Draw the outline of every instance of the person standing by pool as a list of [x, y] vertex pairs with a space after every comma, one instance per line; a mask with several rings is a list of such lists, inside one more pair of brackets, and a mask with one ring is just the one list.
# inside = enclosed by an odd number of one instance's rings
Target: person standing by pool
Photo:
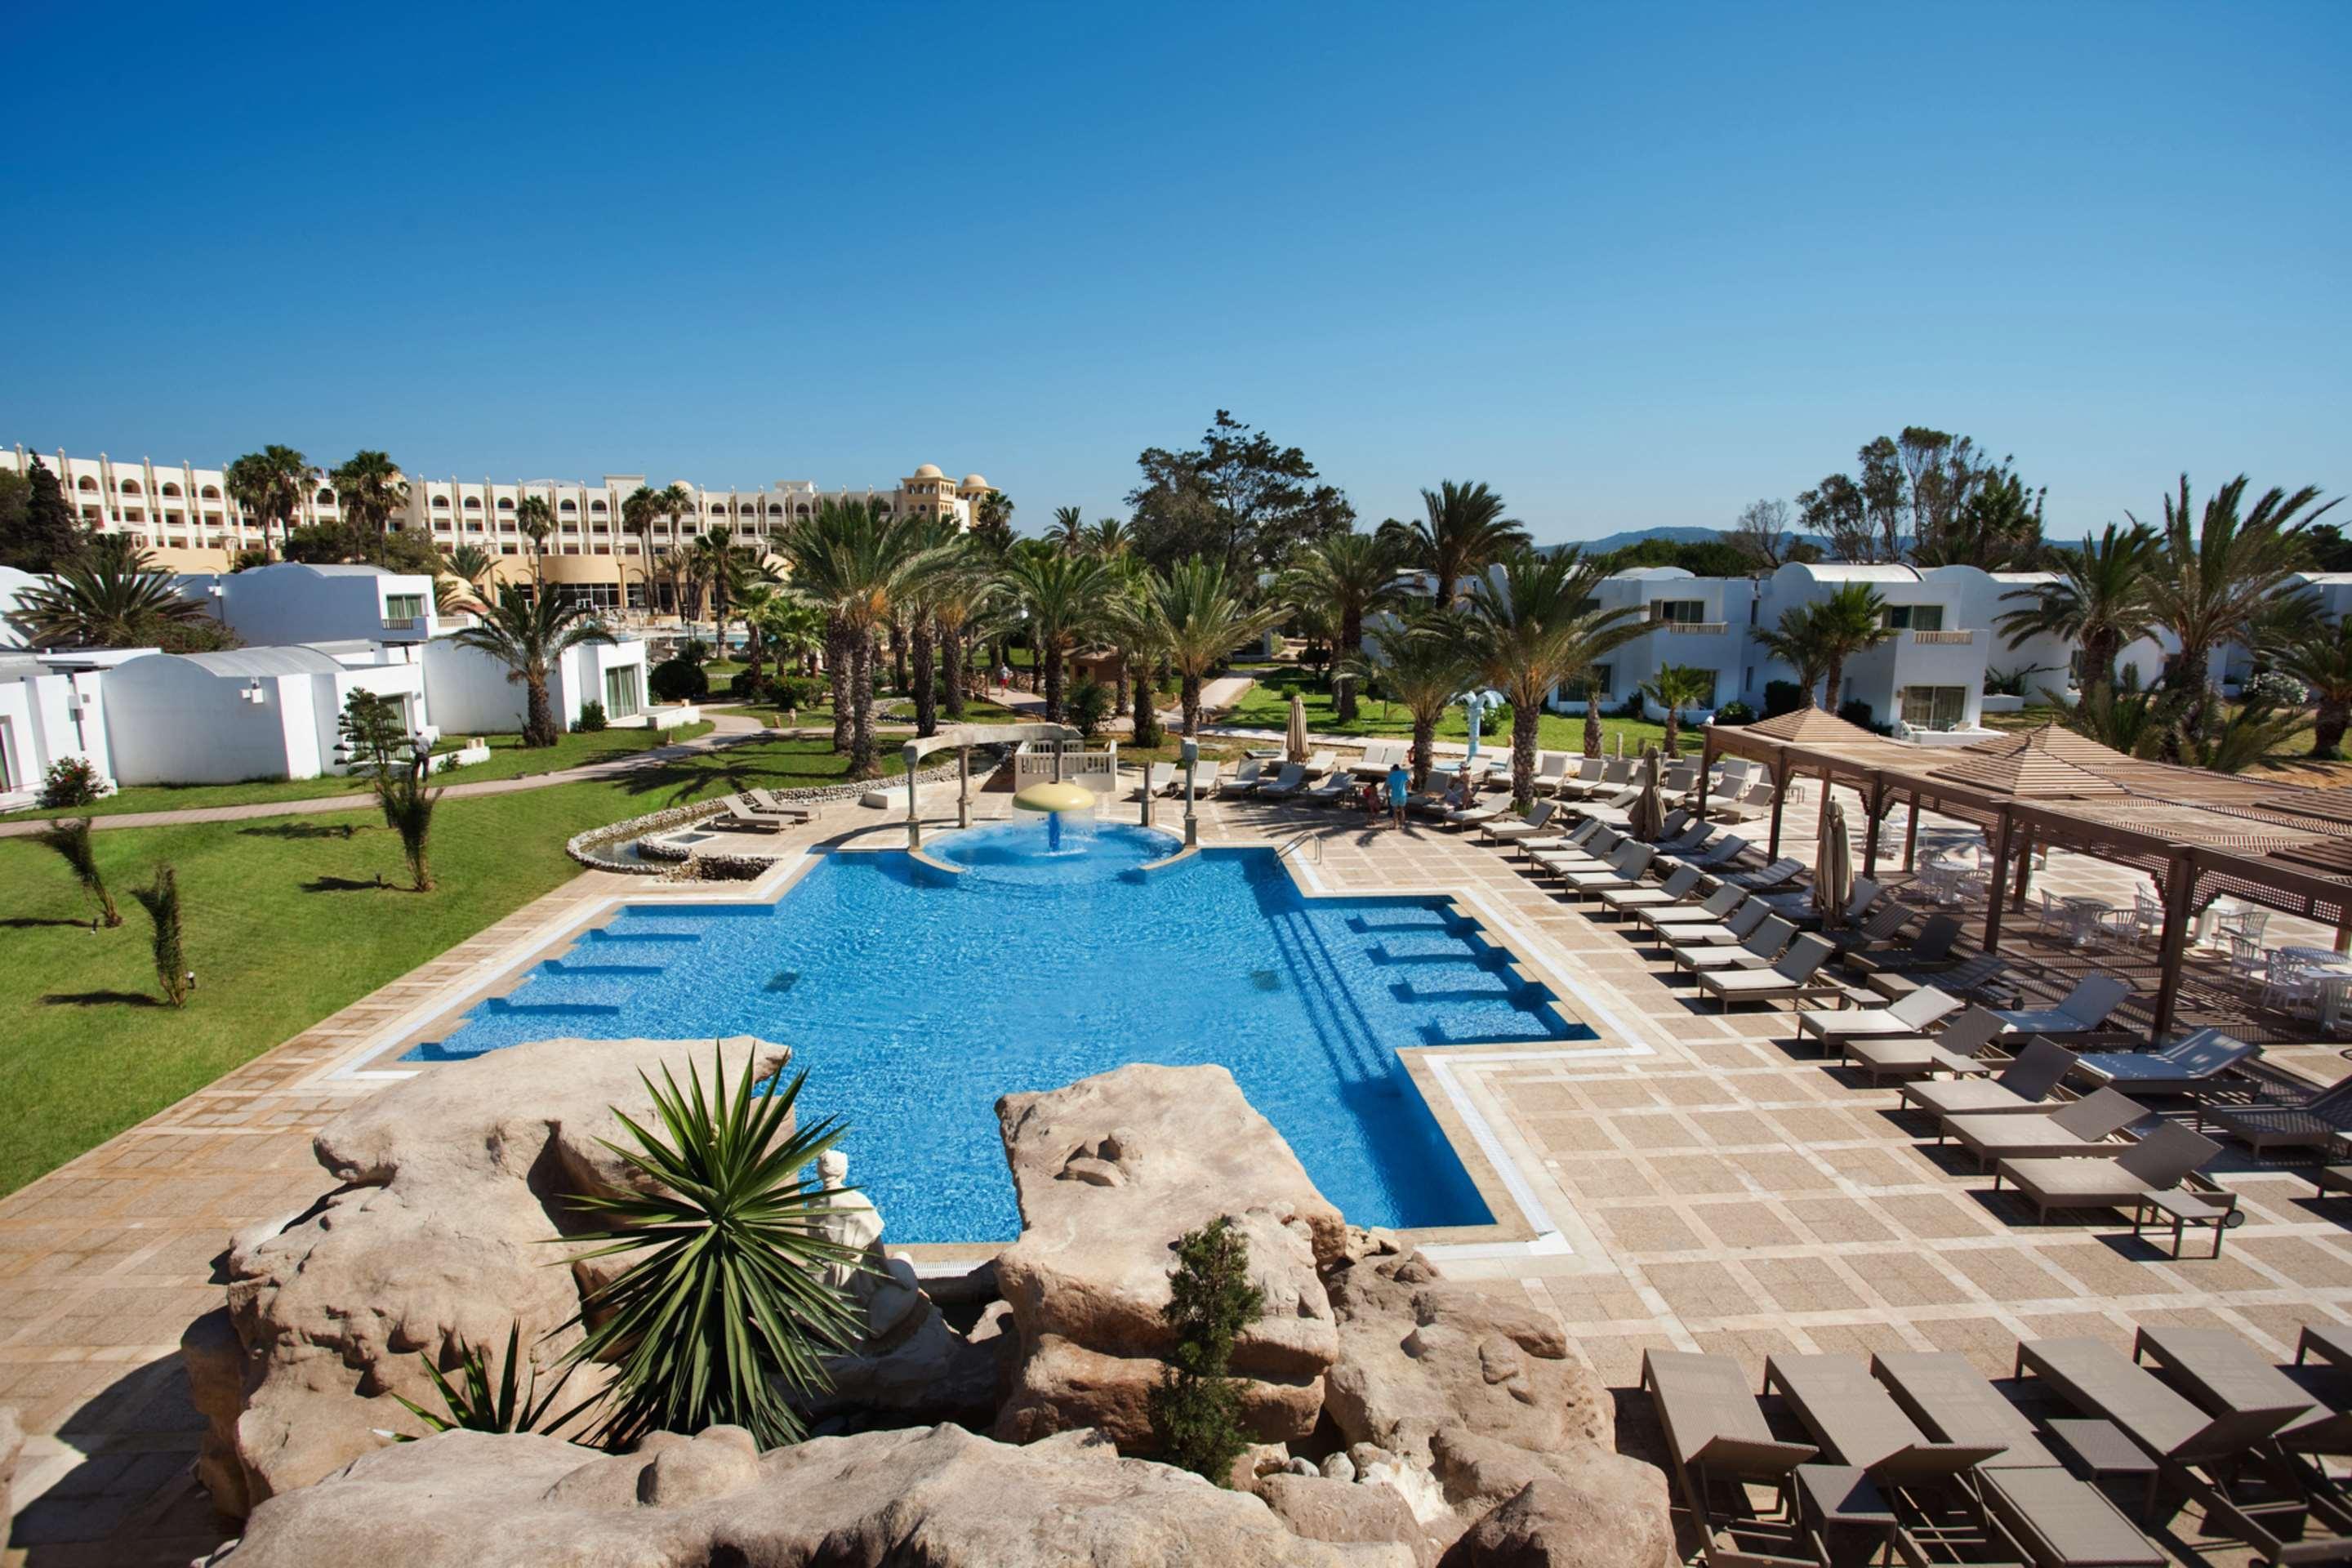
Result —
[[1401, 830], [1405, 826], [1405, 812], [1409, 795], [1410, 774], [1402, 762], [1391, 763], [1386, 780], [1392, 826]]

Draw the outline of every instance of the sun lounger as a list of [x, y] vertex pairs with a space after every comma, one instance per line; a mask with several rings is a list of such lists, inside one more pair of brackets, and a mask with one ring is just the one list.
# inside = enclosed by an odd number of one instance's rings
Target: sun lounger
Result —
[[1149, 767], [1140, 792], [1146, 794], [1161, 794], [1180, 784], [1180, 768], [1174, 762], [1152, 763]]
[[1977, 1057], [2000, 1033], [1997, 1020], [1984, 1008], [1969, 1008], [1938, 1036], [1844, 1037], [1838, 1039], [1843, 1061], [1866, 1072], [1874, 1088], [1888, 1076], [1920, 1077], [1948, 1072], [1963, 1078], [1986, 1076], [1992, 1069]]
[[1896, 1553], [1905, 1563], [2016, 1561], [2014, 1547], [1990, 1516], [1976, 1489], [1971, 1474], [1980, 1463], [1999, 1456], [2006, 1445], [1939, 1442], [1921, 1431], [1858, 1357], [1843, 1354], [1774, 1355], [1766, 1362], [1765, 1387], [1777, 1392], [1828, 1458], [1864, 1471], [1895, 1513]]
[[1674, 826], [1675, 816], [1670, 815], [1657, 845], [1661, 853], [1679, 856], [1704, 844], [1713, 830], [1703, 821], [1688, 820], [1677, 830]]
[[1702, 876], [1695, 868], [1682, 867], [1675, 869], [1663, 884], [1655, 887], [1601, 889], [1598, 896], [1612, 914], [1621, 919], [1636, 909], [1671, 904], [1679, 900], [1696, 889]]
[[1916, 912], [1897, 902], [1889, 900], [1858, 923], [1850, 923], [1835, 931], [1825, 931], [1824, 934], [1838, 947], [1842, 958], [1851, 952], [1885, 942], [1896, 934], [1916, 917]]
[[1224, 778], [1218, 784], [1216, 793], [1221, 796], [1244, 795], [1255, 789], [1263, 776], [1263, 763], [1255, 759], [1248, 759], [1232, 774]]
[[[1356, 795], [1360, 789], [1360, 784], [1345, 773], [1335, 771], [1321, 782], [1303, 791], [1297, 798], [1309, 804], [1325, 805], [1339, 803]], [[1427, 814], [1427, 808], [1437, 805], [1441, 797], [1434, 795], [1408, 796], [1408, 811]]]
[[1847, 953], [1844, 961], [1849, 969], [1864, 972], [1910, 973], [1949, 964], [1952, 950], [1962, 931], [1960, 921], [1948, 915], [1934, 915], [1927, 920], [1907, 947], [1879, 952], [1866, 951]]
[[1696, 973], [1700, 991], [1715, 996], [1725, 1012], [1736, 1001], [1751, 1002], [1799, 1001], [1816, 996], [1843, 994], [1840, 986], [1817, 979], [1818, 972], [1832, 950], [1828, 942], [1817, 935], [1799, 935], [1770, 970], [1720, 973], [1702, 970]]
[[2277, 1365], [2235, 1331], [2221, 1329], [2172, 1326], [2141, 1326], [2137, 1332], [2133, 1359], [2164, 1367], [2172, 1384], [2207, 1413], [2216, 1415], [2237, 1409], [2273, 1407], [2300, 1399], [2308, 1402], [2308, 1409], [2279, 1429], [2272, 1440], [2287, 1452], [2334, 1455], [2352, 1453], [2352, 1418], [2318, 1393], [2314, 1384], [2323, 1378], [2333, 1382], [2340, 1399], [2342, 1376], [2329, 1369], [2307, 1369], [2301, 1374]]
[[1476, 826], [1503, 817], [1509, 810], [1511, 797], [1507, 791], [1480, 797], [1470, 805], [1447, 812], [1442, 820], [1449, 826], [1457, 827]]
[[2200, 1100], [2198, 1127], [2201, 1131], [2209, 1123], [2242, 1142], [2258, 1155], [2276, 1147], [2326, 1147], [2352, 1124], [2352, 1076], [2296, 1101], [2283, 1101], [2243, 1106], [2212, 1106]]
[[815, 819], [816, 807], [812, 804], [788, 800], [768, 790], [754, 788], [740, 792], [757, 814], [777, 816], [790, 823], [805, 823]]
[[2106, 973], [2086, 974], [2055, 1007], [1998, 1011], [2008, 1032], [2055, 1035], [2089, 1032], [2098, 1027], [2132, 992], [2128, 983]]
[[2308, 1357], [2314, 1356], [2339, 1369], [2352, 1371], [2352, 1326], [2326, 1322], [2305, 1324], [2299, 1337], [2295, 1364], [2305, 1364]]
[[1538, 836], [1543, 832], [1558, 807], [1558, 803], [1549, 799], [1535, 800], [1524, 816], [1497, 820], [1480, 825], [1480, 836], [1489, 842], [1505, 843]]
[[[2111, 1160], [2063, 1158], [2004, 1159], [1995, 1165], [1995, 1191], [2007, 1181], [2035, 1206], [2038, 1220], [2045, 1220], [2051, 1209], [2133, 1208], [2158, 1194], [2171, 1192], [2219, 1152], [2217, 1142], [2168, 1121], [2158, 1126]], [[2235, 1195], [2224, 1194], [2232, 1208]]]
[[1310, 781], [1322, 779], [1334, 772], [1336, 762], [1336, 752], [1328, 749], [1320, 749], [1313, 752], [1304, 766], [1306, 777]]
[[2075, 1071], [2094, 1082], [2147, 1093], [2189, 1090], [2259, 1055], [2261, 1047], [2238, 1039], [2214, 1027], [2197, 1030], [2168, 1047], [2145, 1052], [2099, 1052], [2078, 1055]]
[[1670, 906], [1641, 908], [1633, 912], [1634, 921], [1663, 940], [1677, 928], [1721, 923], [1748, 901], [1743, 889], [1718, 885], [1702, 900]]
[[1964, 1006], [1960, 1001], [1931, 986], [1922, 988], [1884, 1008], [1801, 1011], [1796, 1017], [1800, 1034], [1831, 1044], [1868, 1036], [1914, 1036]]
[[740, 795], [726, 796], [721, 813], [708, 820], [708, 826], [724, 830], [773, 833], [781, 831], [786, 823], [779, 815], [757, 813]]
[[1605, 760], [1598, 757], [1586, 757], [1579, 760], [1574, 769], [1563, 775], [1555, 787], [1554, 794], [1564, 798], [1572, 798], [1580, 796], [1600, 783], [1606, 765]]
[[1596, 772], [1586, 771], [1596, 759], [1588, 759], [1574, 777], [1563, 779], [1558, 792], [1565, 801], [1614, 795], [1633, 780], [1634, 764], [1633, 760], [1622, 758], [1603, 762]]
[[1289, 799], [1300, 794], [1306, 784], [1306, 770], [1302, 764], [1287, 763], [1283, 765], [1276, 778], [1260, 782], [1255, 793], [1261, 798]]
[[1564, 808], [1580, 818], [1597, 819], [1622, 827], [1628, 824], [1632, 808], [1641, 792], [1639, 786], [1629, 786], [1602, 800], [1567, 802]]
[[1728, 867], [1749, 848], [1748, 841], [1735, 835], [1727, 835], [1706, 845], [1701, 851], [1676, 857], [1708, 871]]
[[1348, 770], [1359, 779], [1384, 779], [1392, 765], [1398, 763], [1409, 763], [1410, 742], [1395, 741], [1375, 741], [1368, 743], [1361, 755]]
[[1520, 847], [1532, 858], [1546, 859], [1550, 868], [1556, 869], [1580, 859], [1593, 865], [1601, 864], [1595, 847], [1605, 849], [1622, 841], [1622, 836], [1603, 823], [1587, 822], [1564, 834], [1549, 834], [1520, 841]]
[[1769, 816], [1777, 792], [1769, 784], [1750, 786], [1744, 793], [1710, 806], [1710, 815], [1719, 821], [1730, 823], [1749, 821]]
[[[1214, 794], [1220, 778], [1222, 763], [1215, 759], [1198, 761], [1193, 771], [1193, 788], [1196, 797], [1203, 797]], [[1180, 766], [1177, 776], [1171, 788], [1171, 794], [1180, 795], [1184, 792], [1184, 772]]]
[[1531, 777], [1531, 787], [1538, 795], [1549, 795], [1566, 780], [1572, 760], [1567, 753], [1545, 751], [1538, 752], [1536, 768]]
[[2037, 1568], [2158, 1568], [2170, 1560], [2125, 1517], [2095, 1487], [2071, 1475], [2041, 1440], [2029, 1418], [1979, 1373], [1964, 1354], [1952, 1352], [1887, 1351], [1873, 1355], [1872, 1371], [1921, 1431], [1948, 1443], [2000, 1447], [2000, 1452], [1978, 1465], [1976, 1478], [1985, 1503]]
[[[1842, 912], [1842, 924], [1852, 926], [1862, 921], [1881, 896], [1881, 889], [1875, 882], [1866, 878], [1857, 878], [1853, 883], [1848, 900]], [[1768, 895], [1767, 900], [1777, 910], [1804, 923], [1821, 921], [1821, 911], [1814, 906], [1811, 890]]]
[[2206, 1531], [2245, 1542], [2264, 1558], [2284, 1563], [2334, 1560], [2352, 1551], [2341, 1537], [2347, 1522], [2340, 1506], [2303, 1488], [2292, 1468], [2273, 1459], [2269, 1439], [2309, 1407], [2304, 1404], [2241, 1406], [2210, 1415], [2109, 1344], [2085, 1337], [2020, 1342], [2018, 1373], [2032, 1373], [2076, 1409], [2113, 1424], [2158, 1463], [2147, 1488], [2150, 1510], [2167, 1483], [2181, 1490], [2201, 1506]]
[[2132, 1145], [2112, 1141], [2115, 1134], [2149, 1117], [2149, 1111], [2116, 1089], [2102, 1089], [2082, 1099], [2058, 1102], [2043, 1114], [2000, 1114], [1961, 1115], [1946, 1118], [1939, 1128], [1937, 1143], [1950, 1137], [1974, 1154], [1979, 1171], [1996, 1161], [2080, 1157], [2117, 1157]]
[[1722, 879], [1748, 891], [1752, 894], [1770, 889], [1796, 879], [1805, 873], [1806, 868], [1802, 862], [1791, 858], [1784, 858], [1760, 868], [1726, 875]]
[[1671, 949], [1723, 946], [1745, 942], [1765, 922], [1777, 921], [1788, 930], [1790, 939], [1794, 938], [1794, 924], [1772, 913], [1769, 908], [1751, 900], [1739, 904], [1733, 913], [1717, 923], [1685, 922], [1653, 925], [1654, 935], [1659, 943]]
[[1903, 1085], [1901, 1100], [1939, 1119], [1957, 1114], [2027, 1113], [2041, 1108], [2063, 1078], [2074, 1058], [2073, 1054], [2053, 1041], [2032, 1040], [1993, 1081], [1941, 1081]]
[[1796, 1568], [1821, 1561], [1792, 1518], [1758, 1516], [1745, 1491], [1748, 1483], [1774, 1486], [1785, 1495], [1791, 1472], [1818, 1455], [1815, 1447], [1776, 1439], [1737, 1362], [1725, 1355], [1653, 1349], [1644, 1353], [1641, 1376], [1664, 1435], [1667, 1458], [1687, 1508], [1702, 1536], [1702, 1556], [1710, 1563], [1741, 1564], [1745, 1568]]
[[1741, 912], [1752, 918], [1746, 932], [1734, 942], [1675, 941], [1668, 953], [1676, 970], [1686, 970], [1695, 974], [1706, 971], [1760, 970], [1770, 967], [1798, 934], [1792, 925], [1780, 917], [1757, 911], [1751, 906]]
[[1608, 867], [1591, 870], [1570, 870], [1560, 876], [1565, 890], [1579, 900], [1607, 889], [1639, 887], [1655, 855], [1649, 846], [1629, 842], [1616, 852]]

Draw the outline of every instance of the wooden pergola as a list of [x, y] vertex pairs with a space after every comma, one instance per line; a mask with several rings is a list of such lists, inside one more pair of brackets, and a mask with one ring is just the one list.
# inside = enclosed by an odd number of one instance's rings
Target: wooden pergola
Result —
[[1705, 731], [1699, 805], [1716, 759], [1733, 755], [1765, 764], [1775, 788], [1768, 854], [1778, 857], [1788, 787], [1798, 779], [1821, 779], [1824, 816], [1832, 786], [1843, 784], [1862, 796], [1867, 819], [1861, 873], [1875, 876], [1884, 822], [1893, 804], [1909, 804], [1902, 868], [1914, 869], [1918, 817], [1925, 809], [1976, 824], [1987, 836], [1992, 875], [1981, 946], [1998, 952], [2004, 911], [2025, 902], [2036, 847], [2063, 848], [2150, 874], [2163, 895], [2164, 915], [2152, 1036], [2160, 1042], [2172, 1029], [2189, 933], [2198, 909], [2221, 894], [2334, 926], [2339, 952], [2352, 944], [2352, 798], [2131, 758], [2057, 726], [2009, 734], [1963, 748], [1927, 748], [1886, 739], [1811, 708], [1745, 727], [1709, 726]]

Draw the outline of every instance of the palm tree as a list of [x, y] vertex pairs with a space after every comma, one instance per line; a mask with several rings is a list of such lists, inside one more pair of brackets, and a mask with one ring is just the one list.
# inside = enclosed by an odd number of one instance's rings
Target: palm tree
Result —
[[388, 531], [393, 516], [407, 508], [410, 486], [386, 452], [362, 449], [327, 476], [337, 492], [343, 517], [358, 530], [380, 535]]
[[1012, 520], [1015, 504], [1001, 491], [992, 489], [982, 494], [976, 502], [970, 535], [990, 554], [1002, 557], [1010, 548], [1013, 538]]
[[1339, 673], [1339, 665], [1355, 663], [1362, 653], [1366, 616], [1396, 602], [1397, 564], [1394, 540], [1349, 531], [1332, 534], [1307, 549], [1286, 575], [1283, 592], [1294, 605], [1319, 605], [1332, 621], [1336, 721], [1344, 725], [1357, 719], [1357, 681]]
[[149, 570], [143, 554], [95, 552], [86, 562], [64, 567], [52, 577], [19, 593], [15, 614], [38, 647], [126, 647], [152, 643], [166, 626], [201, 624], [210, 617], [204, 605], [177, 592], [168, 575]]
[[1529, 546], [1529, 536], [1518, 522], [1503, 515], [1505, 501], [1484, 483], [1462, 484], [1444, 479], [1437, 491], [1422, 490], [1426, 517], [1409, 522], [1391, 521], [1381, 529], [1402, 562], [1433, 574], [1436, 602], [1442, 606], [1454, 603], [1455, 584], [1464, 577]]
[[777, 581], [774, 570], [736, 545], [731, 535], [725, 528], [710, 528], [698, 536], [688, 554], [694, 573], [708, 586], [714, 624], [714, 636], [720, 656], [724, 656], [727, 624], [735, 590], [747, 583], [760, 581], [772, 584]]
[[1865, 582], [1845, 583], [1814, 606], [1814, 632], [1821, 641], [1825, 683], [1824, 708], [1836, 713], [1844, 664], [1853, 656], [1882, 645], [1896, 637], [1896, 629], [1887, 625], [1884, 597]]
[[1456, 614], [1433, 609], [1405, 620], [1389, 619], [1373, 626], [1366, 641], [1360, 668], [1378, 678], [1382, 693], [1406, 706], [1412, 719], [1412, 771], [1411, 787], [1417, 792], [1425, 788], [1433, 758], [1434, 734], [1447, 710], [1478, 672], [1469, 654], [1470, 631]]
[[2081, 686], [2086, 697], [2095, 687], [2113, 688], [2116, 661], [2123, 648], [2151, 630], [2149, 581], [2156, 565], [2158, 537], [2152, 529], [2138, 524], [2126, 531], [2110, 522], [2100, 535], [2084, 537], [2078, 551], [2053, 550], [2050, 556], [2056, 581], [2004, 593], [2002, 599], [2029, 602], [1995, 618], [1995, 627], [2007, 634], [2012, 652], [2038, 635], [2050, 635], [2078, 645], [2081, 651]]
[[[2187, 738], [2203, 737], [2210, 705], [2210, 661], [2212, 651], [2232, 642], [2256, 647], [2271, 614], [2271, 598], [2305, 560], [2304, 529], [2337, 503], [2333, 500], [2306, 511], [2321, 492], [2310, 485], [2290, 495], [2275, 486], [2241, 513], [2249, 479], [2242, 474], [2220, 488], [2195, 518], [2189, 478], [2183, 473], [2177, 494], [2165, 497], [2161, 554], [2147, 579], [2148, 619], [2171, 632], [2180, 645], [2167, 682], [2190, 693], [2180, 721]], [[2178, 741], [2167, 748], [2176, 753], [2183, 749]]]
[[966, 641], [1002, 605], [1005, 595], [994, 572], [994, 563], [984, 542], [968, 533], [946, 545], [923, 582], [922, 595], [936, 627], [940, 649], [942, 705], [950, 721], [960, 721], [965, 716]]
[[531, 748], [556, 745], [562, 733], [551, 709], [547, 688], [549, 671], [565, 652], [581, 646], [613, 643], [614, 639], [584, 605], [544, 594], [528, 595], [514, 584], [500, 585], [496, 606], [488, 608], [479, 622], [455, 633], [457, 642], [482, 651], [509, 668], [509, 680], [527, 686], [527, 711], [521, 744]]
[[1796, 670], [1803, 708], [1816, 707], [1815, 692], [1829, 666], [1829, 650], [1820, 625], [1817, 604], [1799, 604], [1783, 612], [1775, 629], [1756, 628], [1752, 636], [1769, 655]]
[[1084, 547], [1089, 552], [1103, 559], [1115, 559], [1129, 552], [1134, 544], [1133, 531], [1128, 523], [1118, 519], [1106, 518], [1097, 520], [1087, 531]]
[[1682, 710], [1706, 700], [1714, 687], [1714, 672], [1702, 668], [1670, 664], [1660, 667], [1654, 679], [1641, 687], [1643, 693], [1665, 710], [1663, 750], [1667, 758], [1678, 755], [1677, 737]]
[[787, 590], [762, 585], [756, 592], [757, 597], [747, 597], [740, 606], [747, 625], [756, 622], [762, 645], [774, 655], [780, 677], [788, 662], [796, 668], [803, 668], [824, 647], [824, 616], [819, 611], [792, 596]]
[[2278, 667], [2305, 685], [2317, 707], [2311, 757], [2321, 760], [2340, 760], [2343, 737], [2352, 721], [2352, 620], [2342, 620], [2332, 626], [2314, 620], [2280, 650]]
[[1240, 647], [1282, 622], [1288, 609], [1279, 602], [1252, 608], [1228, 584], [1223, 562], [1194, 555], [1174, 564], [1152, 587], [1152, 606], [1157, 639], [1180, 680], [1184, 737], [1198, 735], [1202, 685], [1209, 674]]
[[530, 546], [534, 587], [544, 590], [544, 559], [548, 544], [555, 531], [554, 514], [549, 502], [544, 497], [526, 496], [519, 502], [516, 514], [519, 529]]
[[1148, 566], [1134, 557], [1123, 557], [1118, 563], [1118, 581], [1105, 605], [1102, 620], [1103, 634], [1118, 653], [1120, 668], [1116, 706], [1123, 710], [1131, 708], [1131, 743], [1138, 748], [1156, 748], [1161, 742], [1153, 677], [1153, 667], [1164, 652], [1159, 622], [1154, 609], [1157, 578]]
[[650, 544], [650, 531], [655, 521], [661, 513], [662, 499], [660, 493], [641, 483], [623, 500], [621, 508], [622, 531], [636, 542], [643, 579], [646, 613], [651, 616], [658, 608], [653, 590], [654, 577], [654, 558]]
[[233, 461], [224, 475], [230, 495], [245, 512], [260, 520], [265, 552], [268, 547], [270, 525], [277, 524], [281, 546], [299, 510], [302, 501], [323, 477], [300, 451], [275, 443], [265, 447], [260, 453], [245, 455]]
[[483, 546], [471, 543], [461, 543], [446, 552], [446, 559], [451, 570], [467, 583], [478, 585], [490, 574], [497, 561]]
[[872, 722], [874, 638], [930, 565], [919, 518], [894, 516], [869, 502], [828, 501], [779, 542], [794, 592], [829, 614], [836, 637], [829, 640], [829, 662], [848, 661], [847, 691], [836, 685], [836, 734], [840, 729], [839, 704], [849, 706], [849, 777], [864, 780], [877, 773]]
[[1470, 646], [1484, 682], [1502, 691], [1513, 708], [1513, 773], [1515, 806], [1522, 811], [1531, 805], [1542, 703], [1556, 687], [1578, 680], [1599, 656], [1644, 629], [1631, 606], [1605, 610], [1595, 605], [1595, 589], [1607, 574], [1601, 565], [1570, 548], [1548, 557], [1525, 550], [1489, 568], [1472, 582]]
[[1045, 722], [1063, 722], [1066, 661], [1083, 637], [1097, 628], [1105, 604], [1118, 584], [1117, 573], [1101, 559], [1085, 554], [1039, 553], [1018, 555], [1007, 563], [1003, 577], [1010, 594], [1026, 613], [1041, 659]]
[[73, 871], [80, 884], [98, 902], [103, 925], [111, 928], [122, 925], [122, 918], [106, 886], [97, 861], [91, 837], [93, 818], [82, 817], [60, 820], [33, 835], [38, 841], [58, 852]]
[[1080, 508], [1072, 505], [1055, 508], [1055, 528], [1046, 537], [1064, 550], [1073, 552], [1082, 550], [1087, 542], [1087, 532]]

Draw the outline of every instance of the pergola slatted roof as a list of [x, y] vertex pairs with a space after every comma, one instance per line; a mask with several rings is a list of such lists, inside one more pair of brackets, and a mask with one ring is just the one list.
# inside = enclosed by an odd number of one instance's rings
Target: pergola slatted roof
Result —
[[[2130, 757], [2055, 725], [1995, 738], [1955, 752], [1895, 742], [1810, 709], [1749, 726], [1706, 728], [1705, 760], [1727, 753], [1767, 763], [1781, 784], [1796, 774], [1854, 787], [1869, 804], [1866, 867], [1874, 869], [1879, 826], [1891, 795], [1976, 823], [1990, 839], [1996, 894], [1988, 910], [1985, 947], [1996, 949], [2012, 851], [2040, 841], [2153, 873], [2168, 896], [2165, 965], [2156, 1013], [2158, 1035], [2169, 1026], [2186, 922], [2200, 899], [2220, 891], [2352, 931], [2352, 796], [2304, 790]], [[1776, 804], [1771, 823], [1771, 853], [1778, 854], [1781, 811]], [[2021, 903], [2028, 871], [2021, 866], [2015, 899]]]

